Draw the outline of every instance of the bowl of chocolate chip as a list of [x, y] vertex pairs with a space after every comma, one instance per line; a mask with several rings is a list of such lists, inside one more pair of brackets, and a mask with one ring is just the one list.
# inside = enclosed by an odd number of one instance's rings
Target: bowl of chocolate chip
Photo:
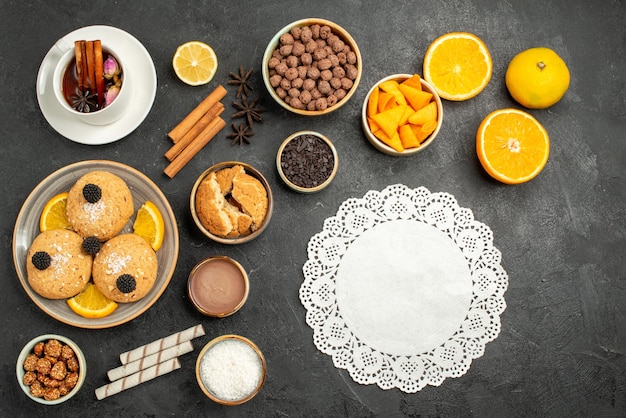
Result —
[[314, 18], [307, 18], [290, 23], [277, 32], [268, 45], [263, 56], [262, 73], [265, 86], [270, 94], [280, 106], [294, 113], [307, 116], [317, 116], [330, 113], [344, 105], [352, 96], [356, 90], [362, 75], [362, 63], [360, 51], [355, 41], [347, 31], [336, 23], [324, 19]]
[[259, 236], [268, 226], [273, 210], [273, 198], [270, 185], [260, 171], [246, 163], [234, 161], [226, 161], [214, 165], [203, 172], [196, 181], [192, 189], [190, 197], [190, 208], [192, 217], [199, 230], [206, 236], [212, 240], [224, 244], [239, 244], [248, 242]]
[[320, 133], [312, 131], [298, 131], [286, 138], [278, 149], [276, 160], [276, 164], [279, 175], [286, 185], [293, 190], [302, 193], [315, 193], [327, 187], [333, 181], [338, 169], [338, 158], [335, 146], [328, 138]]
[[25, 345], [18, 357], [16, 368], [18, 383], [26, 395], [31, 399], [39, 403], [47, 405], [55, 405], [66, 401], [76, 394], [83, 385], [86, 374], [86, 360], [81, 350], [73, 341], [66, 337], [54, 334], [46, 334], [34, 338]]

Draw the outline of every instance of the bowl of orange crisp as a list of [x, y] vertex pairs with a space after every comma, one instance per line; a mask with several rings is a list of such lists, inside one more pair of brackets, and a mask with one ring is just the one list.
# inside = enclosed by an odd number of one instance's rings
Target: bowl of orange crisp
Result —
[[371, 144], [378, 150], [386, 154], [394, 156], [407, 156], [415, 154], [423, 150], [434, 141], [442, 125], [443, 117], [443, 108], [441, 100], [435, 89], [417, 74], [395, 74], [384, 78], [379, 81], [370, 89], [365, 98], [362, 109], [362, 127], [365, 135]]

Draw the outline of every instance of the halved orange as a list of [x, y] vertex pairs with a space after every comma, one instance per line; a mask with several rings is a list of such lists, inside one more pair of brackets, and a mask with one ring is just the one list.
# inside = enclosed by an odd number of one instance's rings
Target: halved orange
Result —
[[77, 314], [86, 318], [101, 318], [110, 315], [118, 307], [117, 303], [109, 299], [101, 293], [101, 291], [92, 283], [88, 283], [86, 287], [77, 295], [67, 300], [68, 306]]
[[506, 184], [517, 184], [527, 182], [539, 174], [546, 164], [549, 156], [550, 142], [548, 134], [544, 127], [532, 115], [517, 109], [508, 108], [494, 111], [483, 120], [478, 129], [476, 136], [476, 149], [478, 157], [484, 169], [494, 178]]
[[187, 84], [195, 86], [202, 85], [210, 82], [217, 70], [218, 64], [217, 56], [212, 48], [205, 43], [198, 41], [189, 41], [179, 46], [174, 55], [172, 61], [173, 68], [176, 74], [181, 80]]
[[66, 207], [68, 192], [64, 192], [54, 196], [47, 202], [42, 211], [39, 222], [40, 231], [42, 232], [55, 229], [71, 229], [71, 225], [67, 218], [66, 211]]
[[434, 40], [426, 51], [423, 67], [424, 79], [434, 87], [441, 98], [453, 101], [462, 101], [473, 97], [480, 93], [488, 84], [492, 75], [492, 60], [488, 49], [484, 42], [474, 34], [463, 32], [452, 32], [443, 35]]
[[154, 250], [156, 251], [161, 247], [164, 236], [164, 220], [159, 210], [155, 204], [147, 200], [139, 209], [133, 225], [133, 232], [145, 238]]

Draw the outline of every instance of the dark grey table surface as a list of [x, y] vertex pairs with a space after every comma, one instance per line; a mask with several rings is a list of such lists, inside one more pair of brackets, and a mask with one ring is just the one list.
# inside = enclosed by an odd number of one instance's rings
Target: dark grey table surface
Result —
[[[0, 17], [3, 44], [0, 48], [0, 115], [4, 131], [1, 150], [0, 277], [1, 366], [0, 416], [350, 416], [485, 416], [626, 417], [626, 364], [625, 187], [623, 174], [626, 166], [626, 7], [623, 1], [443, 1], [185, 2], [151, 1], [115, 2], [33, 2], [4, 0]], [[308, 241], [345, 200], [398, 183], [449, 193], [492, 230], [509, 282], [499, 337], [487, 345], [483, 356], [473, 361], [468, 373], [412, 394], [355, 383], [346, 371], [335, 367], [330, 357], [317, 350], [298, 295]], [[178, 263], [170, 285], [150, 310], [128, 323], [111, 329], [89, 330], [68, 326], [44, 314], [23, 291], [13, 265], [11, 246], [15, 219], [27, 195], [45, 176], [68, 164], [87, 159], [108, 159], [134, 166], [154, 180], [168, 197], [178, 220], [180, 243]], [[34, 87], [40, 63], [56, 40], [77, 28], [97, 24], [116, 26], [134, 35], [152, 55], [158, 78], [157, 97], [145, 121], [125, 138], [107, 145], [89, 146], [69, 141], [50, 127], [39, 108]], [[489, 47], [494, 64], [492, 81], [480, 95], [466, 102], [444, 102], [445, 122], [436, 142], [424, 152], [409, 158], [394, 158], [379, 153], [364, 139], [358, 116], [366, 92], [376, 80], [393, 73], [422, 73], [423, 54], [433, 38], [450, 31], [470, 31], [481, 37]], [[551, 137], [551, 158], [542, 173], [528, 184], [510, 187], [494, 182], [483, 171], [475, 154], [475, 132], [482, 118], [496, 108], [518, 107], [507, 94], [503, 78], [508, 62], [517, 52], [533, 46], [550, 46], [566, 60], [571, 72], [571, 86], [562, 100], [550, 109], [530, 112], [544, 125]], [[324, 17], [343, 25], [357, 41], [364, 60], [363, 78], [353, 99], [336, 113], [318, 118], [306, 118], [288, 113], [271, 101], [259, 78], [262, 53], [274, 33], [288, 23], [306, 17]], [[262, 171], [272, 184], [276, 203], [270, 227], [256, 241], [240, 246], [224, 246], [207, 241], [194, 227], [187, 203], [194, 179], [212, 163], [233, 159], [250, 163]], [[165, 134], [215, 86], [224, 83], [240, 65], [257, 69], [253, 92], [262, 96], [264, 123], [256, 125], [252, 145], [232, 146], [224, 130], [172, 180], [164, 176], [165, 152], [171, 144]], [[248, 404], [222, 408], [204, 396], [195, 382], [194, 367], [198, 349], [213, 337], [228, 333], [242, 334], [259, 344], [268, 362], [268, 377], [261, 393]], [[33, 337], [50, 332], [69, 336], [82, 347], [90, 368], [82, 392], [61, 406], [43, 407], [26, 398], [16, 384], [15, 361], [22, 346]], [[206, 335], [195, 342], [196, 351], [183, 357], [180, 370], [99, 402], [93, 390], [106, 382], [106, 371], [116, 366], [118, 353], [199, 323], [205, 326]], [[334, 140], [341, 160], [338, 175], [329, 188], [313, 196], [294, 193], [281, 184], [273, 162], [281, 139], [300, 129], [317, 130]], [[209, 255], [227, 255], [239, 260], [250, 273], [253, 289], [242, 311], [226, 319], [209, 319], [194, 311], [186, 295], [186, 278], [194, 263]], [[171, 59], [178, 44], [197, 38], [213, 46], [219, 58], [219, 70], [210, 85], [192, 88], [178, 81], [171, 68]], [[228, 88], [226, 118], [235, 90]]]

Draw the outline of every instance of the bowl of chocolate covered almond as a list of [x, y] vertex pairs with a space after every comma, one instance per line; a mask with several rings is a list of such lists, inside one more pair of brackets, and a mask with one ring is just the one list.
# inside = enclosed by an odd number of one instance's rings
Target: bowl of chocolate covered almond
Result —
[[290, 23], [277, 32], [268, 44], [263, 57], [262, 72], [264, 83], [269, 93], [279, 105], [291, 112], [307, 116], [317, 116], [327, 114], [340, 108], [352, 97], [360, 81], [362, 72], [362, 63], [360, 51], [355, 41], [347, 31], [336, 23], [324, 19], [308, 18]]
[[276, 160], [276, 164], [279, 175], [286, 185], [293, 190], [302, 193], [315, 193], [325, 188], [333, 181], [338, 169], [338, 157], [336, 149], [332, 142], [325, 136], [320, 133], [312, 131], [298, 131], [286, 138], [278, 149]]
[[76, 394], [83, 385], [86, 374], [86, 360], [81, 350], [73, 341], [66, 337], [54, 334], [46, 334], [35, 338], [28, 342], [19, 354], [16, 366], [16, 372], [19, 385], [27, 396], [36, 402], [47, 405], [55, 405], [66, 401]]

